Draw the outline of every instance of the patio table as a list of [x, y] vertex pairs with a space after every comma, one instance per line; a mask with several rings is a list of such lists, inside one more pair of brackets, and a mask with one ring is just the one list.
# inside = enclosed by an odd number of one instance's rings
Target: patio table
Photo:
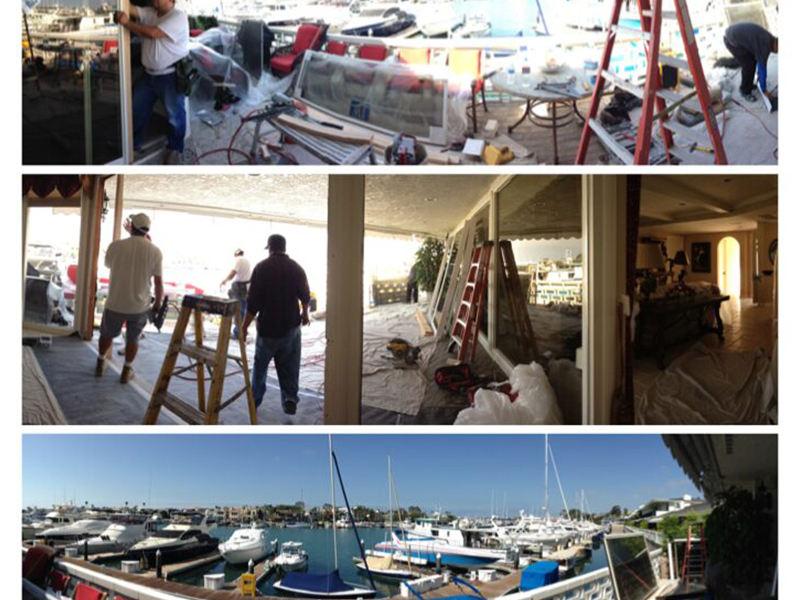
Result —
[[[525, 99], [526, 103], [525, 111], [520, 119], [508, 128], [509, 134], [527, 119], [536, 126], [552, 130], [554, 164], [559, 164], [558, 143], [558, 129], [570, 124], [576, 116], [582, 124], [585, 120], [577, 108], [577, 100], [591, 96], [593, 89], [591, 77], [584, 69], [566, 65], [553, 72], [545, 72], [533, 66], [528, 74], [517, 72], [511, 77], [506, 69], [501, 69], [491, 76], [492, 86], [497, 91]], [[546, 106], [546, 115], [536, 114], [535, 109], [540, 106]]]

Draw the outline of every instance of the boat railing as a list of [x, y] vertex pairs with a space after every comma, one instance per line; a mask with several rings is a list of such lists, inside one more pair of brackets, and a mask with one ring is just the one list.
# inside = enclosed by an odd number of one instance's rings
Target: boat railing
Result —
[[[105, 591], [111, 592], [115, 595], [119, 595], [138, 600], [185, 600], [185, 597], [156, 590], [140, 584], [124, 581], [111, 575], [95, 571], [85, 567], [58, 559], [52, 564], [55, 569], [75, 579], [101, 588]], [[23, 585], [33, 594], [40, 590], [28, 582], [23, 580]], [[43, 593], [39, 598], [53, 598]], [[23, 548], [23, 555], [27, 552], [28, 548]]]
[[[539, 47], [548, 48], [558, 45], [564, 48], [570, 48], [600, 45], [606, 38], [598, 36], [586, 36], [585, 32], [561, 36], [557, 38], [546, 36], [467, 38], [413, 38], [354, 36], [328, 32], [325, 37], [327, 41], [338, 41], [352, 46], [371, 45], [380, 45], [392, 49], [409, 49], [418, 48], [442, 51], [457, 49], [481, 49], [492, 52], [516, 52], [523, 48], [534, 49]], [[275, 35], [275, 44], [280, 45], [293, 41], [298, 29], [298, 26], [269, 26], [270, 31]], [[235, 30], [240, 26], [239, 20], [220, 18], [217, 23], [221, 26]], [[635, 41], [632, 36], [629, 41]]]
[[[608, 566], [602, 569], [529, 591], [504, 595], [501, 600], [615, 600], [615, 595]], [[649, 554], [656, 573], [659, 573], [658, 567], [662, 550], [658, 549]]]

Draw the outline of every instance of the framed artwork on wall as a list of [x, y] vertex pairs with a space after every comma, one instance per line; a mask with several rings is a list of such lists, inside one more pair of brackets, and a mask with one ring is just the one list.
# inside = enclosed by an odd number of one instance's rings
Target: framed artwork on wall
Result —
[[711, 273], [711, 242], [698, 242], [691, 244], [691, 268], [693, 273]]

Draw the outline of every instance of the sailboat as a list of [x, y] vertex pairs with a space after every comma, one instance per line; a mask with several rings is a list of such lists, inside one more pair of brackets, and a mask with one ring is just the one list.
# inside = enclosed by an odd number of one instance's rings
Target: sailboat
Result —
[[[336, 536], [336, 499], [334, 479], [334, 464], [336, 460], [332, 447], [331, 437], [329, 437], [330, 482], [331, 486], [332, 508], [332, 528], [334, 555], [334, 570], [328, 573], [317, 574], [293, 571], [285, 574], [283, 578], [273, 583], [273, 588], [283, 593], [301, 597], [318, 599], [337, 598], [373, 598], [377, 593], [376, 589], [357, 585], [341, 580], [338, 568], [338, 552]], [[338, 475], [351, 523], [358, 540], [358, 535], [341, 478], [341, 473]]]
[[[397, 556], [391, 552], [367, 551], [364, 558], [354, 557], [355, 566], [360, 571], [364, 572], [368, 570], [376, 577], [391, 580], [407, 580], [422, 577], [419, 573], [412, 570], [410, 557], [405, 557], [405, 566], [396, 559], [403, 558], [402, 555]], [[390, 493], [389, 503], [390, 531], [393, 531], [393, 500], [396, 500], [396, 489], [394, 485], [391, 463], [391, 456], [388, 456], [388, 469]], [[399, 502], [397, 503], [399, 512]]]

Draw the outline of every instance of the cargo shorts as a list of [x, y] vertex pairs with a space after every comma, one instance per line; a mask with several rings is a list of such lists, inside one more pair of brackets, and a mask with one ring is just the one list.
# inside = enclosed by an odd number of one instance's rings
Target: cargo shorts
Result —
[[124, 323], [126, 327], [126, 344], [134, 344], [138, 343], [138, 339], [148, 321], [148, 312], [137, 314], [120, 313], [109, 309], [104, 309], [100, 327], [100, 334], [107, 338], [113, 339], [120, 335]]

